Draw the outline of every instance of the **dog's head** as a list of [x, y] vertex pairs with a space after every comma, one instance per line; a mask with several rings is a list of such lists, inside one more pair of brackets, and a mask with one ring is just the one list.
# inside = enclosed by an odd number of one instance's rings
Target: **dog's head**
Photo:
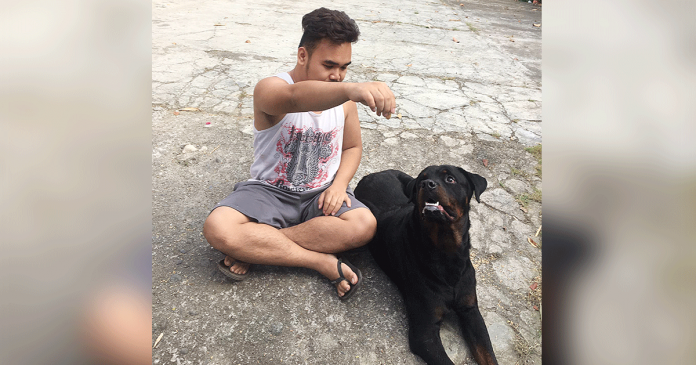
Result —
[[406, 193], [414, 204], [421, 221], [429, 226], [435, 225], [442, 226], [461, 227], [468, 219], [469, 205], [473, 196], [479, 202], [480, 194], [487, 188], [487, 182], [482, 176], [468, 172], [459, 167], [447, 165], [431, 166], [426, 168], [413, 180], [405, 187]]

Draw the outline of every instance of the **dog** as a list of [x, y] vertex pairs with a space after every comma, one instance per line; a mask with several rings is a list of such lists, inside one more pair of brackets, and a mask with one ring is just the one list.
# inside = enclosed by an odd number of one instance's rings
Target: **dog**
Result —
[[452, 364], [443, 347], [439, 332], [443, 317], [452, 311], [456, 313], [466, 342], [476, 362], [480, 365], [497, 364], [485, 323], [478, 307], [476, 288], [475, 271], [470, 259], [469, 212], [472, 195], [478, 201], [487, 184], [486, 179], [481, 176], [450, 165], [428, 166], [415, 179], [403, 172], [396, 170], [388, 170], [367, 175], [360, 180], [354, 192], [357, 199], [369, 207], [377, 219], [377, 232], [368, 247], [376, 262], [395, 284], [401, 293], [406, 307], [409, 325], [409, 343], [411, 351], [431, 365]]

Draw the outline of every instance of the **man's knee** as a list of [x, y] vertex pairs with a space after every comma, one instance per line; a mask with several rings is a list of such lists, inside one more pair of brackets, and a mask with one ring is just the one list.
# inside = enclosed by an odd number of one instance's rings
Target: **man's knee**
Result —
[[221, 207], [214, 210], [210, 214], [205, 221], [203, 227], [203, 235], [211, 246], [216, 249], [221, 251], [233, 249], [240, 243], [240, 226], [245, 219], [240, 219], [239, 215], [245, 217], [233, 209], [225, 207]]
[[369, 209], [363, 208], [359, 208], [350, 212], [354, 212], [350, 218], [350, 220], [353, 224], [355, 236], [355, 245], [358, 247], [368, 243], [373, 237], [376, 231], [376, 226], [377, 224], [376, 219]]

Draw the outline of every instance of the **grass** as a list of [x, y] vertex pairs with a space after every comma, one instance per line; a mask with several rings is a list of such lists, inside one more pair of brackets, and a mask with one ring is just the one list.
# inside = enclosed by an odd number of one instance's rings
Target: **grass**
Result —
[[477, 34], [479, 33], [479, 29], [472, 25], [471, 23], [467, 22], [466, 23], [467, 27], [468, 25], [469, 30]]
[[538, 177], [541, 178], [542, 176], [542, 145], [540, 144], [533, 147], [529, 147], [524, 149], [531, 154], [536, 159], [538, 163], [536, 167]]
[[517, 176], [522, 176], [524, 175], [522, 171], [514, 167], [511, 167], [511, 171], [512, 175]]
[[540, 203], [542, 202], [542, 193], [540, 189], [534, 188], [534, 191], [530, 194], [522, 194], [517, 196], [516, 199], [523, 207], [527, 208], [530, 202], [533, 201]]

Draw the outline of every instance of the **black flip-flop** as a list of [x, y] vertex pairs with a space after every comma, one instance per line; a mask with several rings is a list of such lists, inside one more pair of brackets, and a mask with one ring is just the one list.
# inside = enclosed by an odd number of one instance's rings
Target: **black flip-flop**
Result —
[[237, 281], [241, 281], [247, 278], [248, 274], [248, 270], [246, 274], [238, 274], [231, 271], [230, 270], [230, 266], [226, 266], [223, 258], [222, 260], [218, 262], [218, 267], [223, 274], [229, 278], [234, 280]]
[[[337, 262], [339, 278], [336, 279], [330, 282], [334, 286], [342, 281], [347, 281], [351, 288], [344, 295], [339, 297], [340, 300], [344, 300], [348, 299], [356, 292], [362, 281], [362, 274], [360, 270], [346, 260], [344, 262], [340, 257]], [[346, 264], [358, 277], [358, 281], [355, 285], [345, 278], [341, 266], [342, 263]]]

